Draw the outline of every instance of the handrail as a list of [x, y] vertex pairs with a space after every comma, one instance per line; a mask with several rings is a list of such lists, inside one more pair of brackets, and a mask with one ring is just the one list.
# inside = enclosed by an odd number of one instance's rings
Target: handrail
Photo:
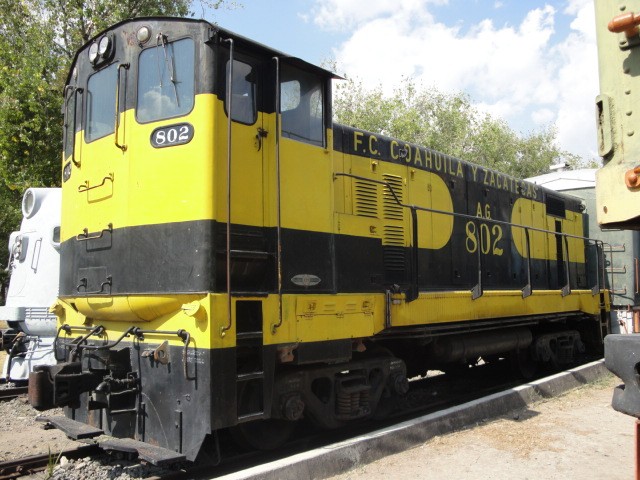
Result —
[[106, 181], [109, 180], [113, 183], [114, 181], [114, 175], [113, 173], [109, 173], [109, 175], [103, 178], [102, 182], [98, 185], [90, 186], [89, 180], [85, 180], [84, 184], [78, 186], [78, 192], [80, 193], [87, 192], [87, 191], [99, 188], [105, 185]]
[[84, 109], [84, 90], [81, 88], [76, 88], [74, 94], [74, 110], [73, 115], [72, 150], [72, 154], [71, 159], [73, 163], [76, 167], [80, 167], [82, 161], [77, 161], [75, 157], [76, 147], [76, 135], [77, 109], [77, 98], [78, 94], [82, 94], [82, 98], [81, 111], [85, 110]]
[[[130, 65], [128, 63], [118, 64], [117, 74], [117, 78], [116, 101], [115, 115], [116, 119], [115, 124], [115, 146], [123, 152], [125, 152], [128, 147], [124, 144], [119, 144], [118, 141], [119, 140], [118, 135], [120, 124], [120, 96], [121, 74], [121, 69], [128, 70]], [[126, 104], [126, 80], [125, 82], [125, 86], [123, 90], [123, 94], [125, 98], [125, 106]]]
[[[568, 239], [571, 238], [593, 243], [597, 246], [599, 245], [604, 249], [604, 243], [600, 240], [582, 236], [562, 232], [558, 232], [530, 226], [499, 220], [482, 217], [481, 221], [494, 224], [524, 229], [527, 243], [528, 273], [528, 284], [523, 290], [523, 298], [525, 298], [525, 293], [531, 294], [531, 291], [525, 292], [526, 288], [531, 286], [530, 269], [530, 257], [529, 236], [528, 231], [534, 231], [556, 236], [559, 235], [565, 239], [567, 253], [566, 266], [568, 284], [570, 282], [568, 265], [569, 261], [568, 256]], [[385, 186], [387, 187], [398, 205], [404, 208], [468, 219], [476, 223], [480, 217], [457, 212], [452, 212], [436, 209], [406, 204], [401, 201], [395, 191], [393, 186], [388, 182], [365, 177], [348, 173], [343, 173], [339, 172], [334, 174], [334, 178], [341, 176], [351, 178]], [[482, 287], [481, 282], [473, 288], [482, 296]], [[480, 228], [480, 239], [482, 241], [482, 233]], [[481, 254], [479, 259], [481, 262]]]
[[[83, 94], [84, 90], [78, 87], [72, 87], [74, 100], [73, 123], [72, 131], [70, 133], [68, 127], [67, 109], [67, 104], [68, 100], [66, 97], [66, 90], [71, 86], [67, 85], [65, 88], [65, 112], [64, 117], [65, 131], [67, 136], [70, 135], [72, 136], [72, 144], [71, 161], [76, 167], [80, 167], [81, 163], [82, 162], [75, 160], [76, 132], [77, 112], [78, 108], [77, 103], [77, 99], [78, 93]], [[84, 95], [83, 98], [83, 103], [81, 106], [81, 110], [83, 110], [84, 104]]]
[[277, 249], [276, 253], [277, 269], [278, 316], [278, 322], [272, 325], [271, 330], [272, 334], [275, 334], [277, 330], [282, 324], [283, 320], [282, 307], [282, 244], [281, 233], [282, 229], [281, 224], [281, 189], [280, 138], [281, 134], [280, 129], [281, 102], [280, 93], [280, 66], [279, 57], [275, 56], [271, 59], [275, 61], [276, 68], [275, 77], [275, 95], [276, 109], [275, 122], [276, 120], [275, 145], [276, 177], [276, 219]]
[[88, 278], [84, 277], [80, 279], [80, 284], [77, 285], [76, 290], [79, 294], [100, 294], [104, 292], [104, 288], [108, 285], [110, 288], [112, 285], [112, 277], [113, 276], [109, 275], [104, 282], [102, 282], [100, 286], [100, 290], [94, 291], [79, 291], [83, 287], [86, 289], [88, 285]]
[[99, 234], [93, 236], [89, 236], [88, 228], [85, 227], [83, 230], [83, 233], [77, 235], [76, 238], [77, 241], [87, 241], [102, 238], [106, 232], [113, 233], [113, 227], [112, 223], [109, 223], [106, 229], [102, 229]]
[[564, 242], [563, 242], [563, 250], [566, 250], [566, 255], [563, 262], [565, 273], [566, 280], [566, 284], [561, 288], [561, 293], [563, 297], [569, 295], [571, 292], [570, 278], [569, 259], [569, 252], [568, 241], [567, 237], [563, 237]]
[[527, 284], [522, 289], [522, 297], [526, 298], [532, 294], [531, 266], [530, 247], [530, 243], [529, 228], [525, 228], [526, 249], [527, 257]]
[[31, 262], [31, 266], [30, 268], [35, 272], [33, 273], [37, 272], [37, 270], [39, 262], [39, 258], [41, 253], [42, 243], [42, 237], [40, 237], [34, 242], [33, 254]]
[[226, 85], [227, 90], [226, 94], [227, 114], [227, 173], [226, 180], [227, 194], [226, 205], [227, 209], [226, 234], [226, 270], [227, 302], [228, 315], [227, 320], [227, 325], [220, 328], [220, 336], [224, 337], [227, 331], [231, 329], [232, 325], [231, 275], [231, 178], [232, 135], [232, 99], [234, 51], [234, 40], [230, 38], [221, 41], [229, 43], [229, 67]]
[[67, 324], [63, 324], [58, 329], [54, 338], [52, 346], [54, 354], [54, 358], [59, 362], [65, 359], [58, 357], [57, 345], [61, 332], [64, 331], [68, 336], [72, 330], [79, 330], [90, 331], [87, 334], [80, 337], [70, 345], [66, 343], [63, 347], [69, 347], [73, 344], [74, 348], [73, 353], [77, 352], [77, 347], [88, 339], [91, 335], [102, 335], [105, 329], [100, 325], [94, 327], [88, 326], [72, 326]]
[[482, 259], [483, 229], [477, 228], [476, 221], [478, 220], [473, 220], [476, 229], [479, 233], [479, 242], [477, 250], [478, 264], [478, 283], [473, 287], [471, 291], [472, 295], [472, 300], [474, 300], [481, 297], [484, 293], [482, 283], [482, 274], [483, 268]]
[[132, 333], [140, 340], [144, 339], [144, 334], [157, 335], [167, 335], [174, 334], [181, 338], [184, 344], [182, 357], [183, 361], [183, 372], [186, 379], [193, 379], [196, 377], [190, 377], [188, 373], [188, 366], [187, 362], [188, 358], [188, 348], [191, 337], [189, 332], [183, 328], [175, 331], [159, 330], [145, 330], [138, 327], [133, 327]]

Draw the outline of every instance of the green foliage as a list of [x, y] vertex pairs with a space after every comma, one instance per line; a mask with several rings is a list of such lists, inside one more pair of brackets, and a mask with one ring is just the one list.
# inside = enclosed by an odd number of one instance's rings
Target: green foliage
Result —
[[563, 162], [574, 168], [585, 166], [579, 157], [557, 148], [555, 141], [556, 131], [550, 127], [523, 136], [516, 133], [502, 120], [481, 112], [472, 104], [470, 98], [465, 93], [445, 94], [434, 88], [420, 88], [411, 80], [405, 79], [391, 95], [384, 95], [381, 86], [367, 91], [359, 81], [348, 80], [337, 85], [334, 106], [334, 115], [337, 122], [394, 137], [421, 145], [521, 178], [547, 173], [551, 165]]

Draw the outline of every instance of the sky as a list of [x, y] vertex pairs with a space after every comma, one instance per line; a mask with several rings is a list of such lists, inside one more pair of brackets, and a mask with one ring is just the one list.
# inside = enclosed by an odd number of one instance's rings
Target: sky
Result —
[[205, 13], [205, 18], [223, 27], [281, 51], [319, 65], [327, 61], [336, 62], [338, 73], [360, 81], [368, 88], [380, 86], [388, 93], [401, 83], [402, 77], [410, 77], [426, 88], [433, 87], [448, 93], [465, 92], [480, 110], [505, 120], [514, 131], [525, 134], [551, 126], [556, 128], [558, 146], [585, 159], [597, 158], [594, 100], [599, 91], [593, 0], [529, 1], [511, 0], [237, 0], [242, 6]]

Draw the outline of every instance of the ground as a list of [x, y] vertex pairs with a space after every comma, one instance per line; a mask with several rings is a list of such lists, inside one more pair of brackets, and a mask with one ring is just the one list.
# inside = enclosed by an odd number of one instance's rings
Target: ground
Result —
[[417, 447], [332, 478], [332, 480], [365, 480], [394, 478], [413, 479], [490, 479], [494, 480], [587, 478], [612, 480], [634, 478], [634, 437], [635, 419], [614, 411], [611, 407], [612, 388], [620, 382], [611, 375], [604, 379], [570, 392], [560, 397], [532, 405], [528, 409], [461, 431], [435, 438]]
[[[54, 455], [63, 450], [71, 447], [73, 443], [59, 430], [42, 430], [42, 424], [34, 419], [39, 413], [28, 404], [24, 396], [10, 401], [0, 402], [0, 462], [30, 455], [41, 454], [50, 452]], [[61, 415], [63, 410], [57, 409], [46, 413]]]

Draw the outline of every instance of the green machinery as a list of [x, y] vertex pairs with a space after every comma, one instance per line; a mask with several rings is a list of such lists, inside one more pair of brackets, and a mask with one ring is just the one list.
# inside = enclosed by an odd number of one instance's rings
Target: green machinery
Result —
[[632, 229], [640, 229], [640, 124], [638, 120], [640, 113], [640, 37], [638, 25], [640, 25], [640, 0], [618, 1], [595, 0], [600, 86], [600, 93], [596, 99], [596, 110], [598, 126], [598, 149], [605, 165], [597, 173], [597, 220], [603, 227]]

